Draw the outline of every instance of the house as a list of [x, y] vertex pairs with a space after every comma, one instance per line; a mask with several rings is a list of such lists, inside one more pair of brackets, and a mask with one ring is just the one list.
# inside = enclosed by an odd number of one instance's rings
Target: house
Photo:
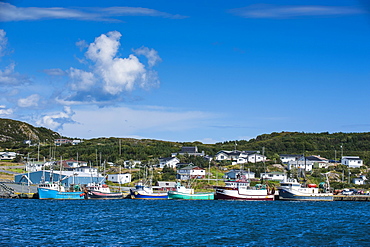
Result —
[[73, 169], [73, 171], [82, 173], [88, 173], [94, 175], [98, 175], [98, 168], [85, 166], [80, 166], [82, 167], [77, 167]]
[[159, 188], [157, 189], [165, 191], [174, 190], [177, 183], [176, 182], [162, 181], [158, 181], [156, 184], [156, 188]]
[[296, 161], [302, 157], [304, 155], [293, 155], [287, 154], [278, 155], [280, 156], [281, 163], [282, 162], [284, 164], [288, 164], [289, 161]]
[[325, 158], [315, 155], [311, 155], [313, 156], [306, 156], [308, 157], [303, 156], [298, 159], [299, 160], [293, 161], [289, 161], [288, 164], [287, 169], [290, 170], [293, 168], [300, 169], [302, 169], [306, 171], [312, 171], [314, 164], [323, 163], [328, 164], [329, 162], [329, 160]]
[[233, 179], [231, 180], [238, 179], [254, 179], [255, 177], [255, 173], [253, 172], [249, 172], [244, 170], [232, 169], [224, 174], [224, 178], [227, 179]]
[[260, 175], [261, 179], [266, 180], [283, 181], [287, 179], [287, 177], [285, 173], [277, 172], [271, 172], [267, 173], [261, 173]]
[[227, 160], [233, 161], [233, 164], [253, 163], [266, 161], [266, 156], [259, 154], [259, 151], [240, 151], [236, 150], [232, 151], [227, 151], [223, 150], [216, 153], [215, 158], [216, 161], [220, 161]]
[[12, 160], [16, 158], [17, 153], [13, 152], [0, 152], [0, 160]]
[[197, 166], [190, 165], [182, 168], [179, 168], [177, 171], [177, 179], [183, 180], [194, 179], [201, 179], [205, 178], [205, 169], [201, 168]]
[[25, 165], [25, 171], [30, 172], [40, 171], [44, 168], [46, 163], [44, 162], [27, 162]]
[[114, 183], [118, 183], [123, 184], [129, 183], [133, 180], [131, 180], [132, 177], [130, 173], [127, 173], [123, 174], [108, 174], [107, 180], [108, 180]]
[[176, 168], [177, 164], [181, 163], [180, 162], [180, 160], [176, 157], [170, 157], [168, 158], [161, 158], [159, 159], [159, 163], [158, 167], [160, 168], [164, 168], [166, 166], [172, 168]]
[[55, 138], [54, 143], [56, 146], [60, 146], [64, 144], [68, 144], [72, 142], [71, 140], [67, 139], [56, 139]]
[[84, 141], [78, 140], [72, 140], [71, 143], [73, 145], [77, 145], [83, 142]]
[[341, 160], [341, 163], [344, 165], [348, 166], [350, 168], [358, 168], [362, 166], [363, 164], [363, 160], [358, 157], [360, 156], [343, 156]]
[[183, 155], [200, 156], [204, 156], [205, 154], [203, 150], [200, 154], [200, 152], [198, 152], [198, 150], [197, 146], [193, 146], [195, 147], [182, 147], [180, 152], [176, 153], [172, 153], [172, 157], [174, 157], [178, 155]]
[[127, 160], [125, 161], [124, 162], [124, 167], [127, 168], [133, 168], [141, 165], [142, 163], [141, 161], [135, 160]]

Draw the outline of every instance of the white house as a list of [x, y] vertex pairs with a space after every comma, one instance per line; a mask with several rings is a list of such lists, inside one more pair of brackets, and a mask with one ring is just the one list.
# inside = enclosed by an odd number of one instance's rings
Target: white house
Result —
[[290, 161], [297, 161], [300, 157], [301, 159], [302, 155], [295, 155], [283, 154], [278, 156], [280, 156], [280, 158], [281, 162], [285, 164], [286, 164]]
[[171, 157], [167, 158], [160, 158], [159, 161], [159, 168], [164, 168], [166, 166], [172, 168], [176, 168], [177, 164], [181, 162], [180, 161], [177, 157]]
[[341, 160], [341, 163], [344, 165], [348, 166], [350, 168], [358, 168], [362, 166], [363, 164], [363, 160], [358, 157], [360, 156], [343, 156]]
[[125, 173], [127, 174], [108, 174], [108, 178], [107, 179], [112, 182], [117, 183], [123, 184], [130, 183], [131, 181], [131, 174], [129, 173]]
[[124, 162], [124, 167], [127, 168], [133, 168], [141, 165], [142, 163], [141, 161], [133, 160], [127, 160], [125, 161]]
[[200, 179], [205, 178], [205, 169], [195, 166], [189, 165], [191, 166], [184, 167], [177, 170], [177, 179], [184, 180], [199, 178]]
[[287, 179], [287, 178], [286, 174], [279, 172], [271, 172], [267, 173], [261, 173], [260, 175], [261, 179], [268, 180], [283, 181]]
[[98, 168], [85, 166], [80, 166], [82, 167], [77, 167], [73, 169], [74, 172], [78, 172], [82, 173], [91, 174], [93, 176], [97, 176], [98, 174]]
[[11, 160], [15, 159], [17, 154], [14, 152], [0, 152], [0, 160]]
[[240, 151], [236, 150], [232, 151], [227, 151], [223, 150], [218, 152], [215, 156], [215, 160], [218, 161], [228, 160], [233, 161], [233, 164], [253, 163], [266, 161], [266, 156], [259, 154], [258, 151]]
[[315, 164], [324, 163], [328, 164], [329, 162], [330, 161], [326, 159], [319, 156], [314, 155], [312, 156], [307, 156], [309, 157], [301, 156], [298, 160], [294, 161], [289, 161], [287, 166], [288, 170], [291, 170], [293, 168], [306, 170], [304, 171], [312, 171], [313, 167]]

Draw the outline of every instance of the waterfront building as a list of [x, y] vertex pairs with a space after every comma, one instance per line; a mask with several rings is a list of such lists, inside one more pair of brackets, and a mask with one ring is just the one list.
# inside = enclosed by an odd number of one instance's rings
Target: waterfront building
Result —
[[129, 183], [133, 180], [131, 180], [132, 177], [130, 173], [127, 173], [123, 174], [108, 174], [108, 176], [107, 180], [111, 181], [111, 182], [123, 184]]
[[35, 184], [39, 184], [44, 181], [49, 182], [55, 182], [59, 181], [65, 186], [69, 186], [73, 184], [77, 184], [100, 183], [105, 183], [105, 177], [100, 174], [94, 175], [90, 173], [79, 172], [73, 171], [56, 171], [47, 170], [43, 171], [30, 172], [16, 175], [14, 181], [17, 183]]

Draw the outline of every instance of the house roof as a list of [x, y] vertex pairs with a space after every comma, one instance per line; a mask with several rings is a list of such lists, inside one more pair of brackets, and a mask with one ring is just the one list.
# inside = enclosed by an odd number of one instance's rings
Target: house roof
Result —
[[167, 157], [165, 158], [160, 158], [160, 162], [165, 162], [175, 159], [179, 159], [175, 157]]
[[183, 170], [204, 170], [204, 169], [197, 166], [193, 166], [192, 165], [188, 166], [180, 169]]
[[305, 157], [306, 160], [311, 161], [326, 161], [328, 160], [319, 156], [312, 155], [312, 156]]

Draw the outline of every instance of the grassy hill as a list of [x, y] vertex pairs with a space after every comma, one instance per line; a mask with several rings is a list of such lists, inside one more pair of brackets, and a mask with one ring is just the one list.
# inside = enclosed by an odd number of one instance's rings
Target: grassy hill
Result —
[[3, 148], [16, 148], [20, 147], [25, 140], [32, 140], [34, 143], [50, 141], [62, 137], [58, 133], [46, 128], [42, 127], [35, 127], [31, 125], [24, 122], [8, 119], [0, 118], [0, 146]]

